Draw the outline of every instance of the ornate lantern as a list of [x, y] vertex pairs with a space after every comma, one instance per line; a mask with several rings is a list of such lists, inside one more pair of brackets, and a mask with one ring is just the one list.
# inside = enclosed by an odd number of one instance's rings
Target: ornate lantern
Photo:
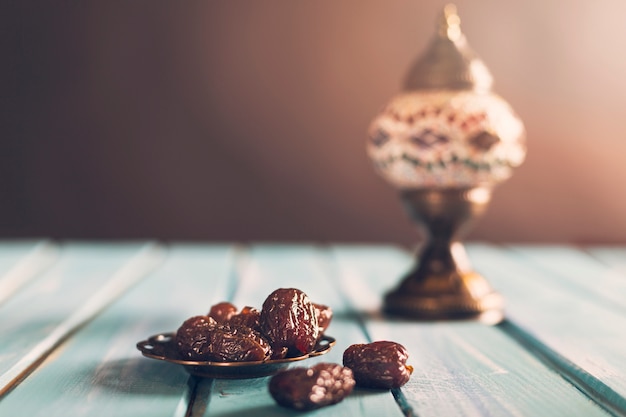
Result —
[[401, 198], [410, 217], [421, 226], [428, 237], [415, 265], [396, 289], [386, 295], [384, 309], [389, 314], [427, 319], [461, 318], [502, 315], [502, 299], [483, 277], [472, 270], [460, 239], [472, 224], [486, 209], [494, 186], [510, 177], [514, 168], [522, 163], [526, 154], [524, 125], [507, 103], [491, 91], [492, 79], [488, 69], [470, 48], [460, 28], [460, 20], [453, 5], [448, 5], [444, 9], [432, 42], [410, 71], [403, 91], [392, 99], [373, 121], [369, 129], [368, 154], [379, 174], [400, 191]]

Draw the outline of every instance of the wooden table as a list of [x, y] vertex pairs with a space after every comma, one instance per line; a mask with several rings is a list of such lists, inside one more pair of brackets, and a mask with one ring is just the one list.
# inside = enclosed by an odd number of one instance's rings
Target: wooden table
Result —
[[41, 416], [274, 416], [303, 414], [277, 406], [267, 392], [268, 377], [244, 380], [204, 379], [189, 376], [181, 366], [143, 357], [135, 346], [137, 342], [159, 332], [175, 330], [188, 316], [206, 313], [211, 304], [224, 300], [260, 307], [265, 297], [277, 287], [300, 287], [314, 301], [330, 305], [336, 314], [328, 331], [338, 342], [327, 355], [300, 362], [309, 365], [321, 361], [341, 362], [343, 352], [349, 344], [386, 339], [405, 344], [415, 370], [409, 383], [394, 392], [359, 389], [341, 403], [309, 414], [328, 416], [587, 416], [626, 415], [626, 247], [498, 246], [475, 243], [467, 245], [472, 263], [505, 296], [507, 321], [495, 327], [475, 322], [424, 322], [389, 321], [378, 314], [382, 294], [395, 285], [412, 262], [410, 253], [398, 247], [355, 245], [276, 245], [168, 244], [148, 242], [93, 243], [81, 242], [58, 243], [21, 241], [0, 243], [0, 417]]

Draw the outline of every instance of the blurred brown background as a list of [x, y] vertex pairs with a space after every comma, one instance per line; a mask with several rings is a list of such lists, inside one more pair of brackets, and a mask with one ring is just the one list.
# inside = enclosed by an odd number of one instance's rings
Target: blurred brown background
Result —
[[[206, 1], [202, 2], [108, 1], [81, 2], [5, 2], [0, 6], [2, 55], [0, 135], [0, 237], [45, 236], [60, 238], [159, 238], [164, 239], [412, 242], [418, 239], [393, 190], [375, 174], [364, 152], [365, 131], [371, 119], [388, 99], [398, 92], [407, 69], [429, 40], [443, 2], [431, 0]], [[498, 187], [488, 214], [472, 232], [471, 238], [495, 241], [626, 242], [626, 191], [622, 185], [626, 172], [626, 2], [615, 0], [583, 1], [527, 0], [456, 1], [466, 36], [495, 76], [494, 90], [508, 100], [526, 122], [530, 155], [511, 180]]]

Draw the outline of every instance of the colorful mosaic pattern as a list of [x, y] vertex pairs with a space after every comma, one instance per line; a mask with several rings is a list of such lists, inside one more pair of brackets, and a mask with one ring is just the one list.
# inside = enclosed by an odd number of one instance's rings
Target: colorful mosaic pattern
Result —
[[478, 93], [470, 91], [445, 91], [410, 92], [396, 96], [374, 120], [370, 126], [367, 150], [378, 172], [397, 188], [453, 188], [495, 184], [510, 178], [513, 168], [523, 163], [526, 152], [524, 126], [507, 103], [498, 96], [491, 93]]

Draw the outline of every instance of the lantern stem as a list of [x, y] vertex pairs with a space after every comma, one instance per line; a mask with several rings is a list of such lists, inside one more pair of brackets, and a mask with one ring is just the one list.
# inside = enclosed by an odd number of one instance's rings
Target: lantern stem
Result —
[[460, 239], [467, 231], [473, 222], [483, 214], [490, 200], [491, 189], [487, 187], [475, 187], [464, 189], [419, 189], [403, 191], [402, 196], [406, 209], [411, 216], [423, 229], [427, 236], [427, 241], [414, 268], [406, 275], [398, 287], [386, 295], [384, 309], [388, 314], [419, 319], [446, 319], [475, 318], [494, 324], [502, 319], [502, 297], [494, 291], [485, 278], [473, 271]]

